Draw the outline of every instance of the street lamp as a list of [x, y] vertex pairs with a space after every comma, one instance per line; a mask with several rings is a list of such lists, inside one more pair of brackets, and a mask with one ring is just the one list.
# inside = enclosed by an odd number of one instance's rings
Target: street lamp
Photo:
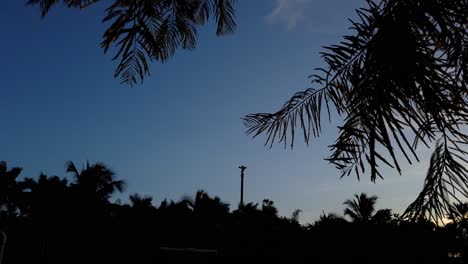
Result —
[[243, 197], [244, 181], [244, 172], [247, 167], [242, 165], [243, 166], [239, 166], [239, 168], [241, 171], [241, 186], [240, 203], [240, 212], [243, 213], [243, 205], [244, 205], [243, 201]]

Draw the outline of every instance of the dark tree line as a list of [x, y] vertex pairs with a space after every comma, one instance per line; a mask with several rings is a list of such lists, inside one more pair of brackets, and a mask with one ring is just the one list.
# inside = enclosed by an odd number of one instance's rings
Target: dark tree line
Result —
[[168, 262], [187, 255], [201, 259], [228, 260], [234, 257], [255, 257], [270, 261], [282, 256], [297, 262], [330, 263], [467, 263], [468, 253], [468, 203], [455, 204], [450, 223], [444, 226], [438, 226], [423, 218], [418, 221], [408, 221], [388, 209], [376, 210], [377, 197], [361, 193], [344, 202], [344, 217], [333, 213], [324, 213], [313, 224], [301, 225], [299, 221], [300, 210], [294, 211], [291, 217], [280, 217], [273, 201], [266, 199], [260, 204], [250, 203], [231, 211], [228, 204], [204, 191], [198, 191], [194, 198], [186, 197], [177, 202], [164, 200], [158, 206], [154, 205], [151, 197], [131, 194], [128, 203], [110, 202], [112, 195], [125, 189], [125, 182], [118, 179], [113, 171], [103, 163], [88, 163], [81, 169], [72, 162], [67, 162], [66, 171], [73, 177], [69, 179], [42, 174], [36, 178], [19, 178], [22, 168], [8, 168], [6, 162], [0, 162], [0, 229], [8, 235], [4, 263], [145, 263]]

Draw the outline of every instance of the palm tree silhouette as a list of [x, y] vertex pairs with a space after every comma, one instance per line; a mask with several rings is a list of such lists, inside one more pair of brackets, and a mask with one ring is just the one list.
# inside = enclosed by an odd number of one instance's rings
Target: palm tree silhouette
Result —
[[99, 163], [90, 164], [88, 160], [85, 166], [79, 171], [76, 166], [71, 160], [66, 163], [66, 172], [72, 173], [74, 180], [72, 187], [75, 190], [80, 194], [100, 201], [107, 202], [108, 199], [117, 191], [122, 193], [126, 186], [125, 180], [116, 180], [114, 171], [113, 171], [103, 163], [97, 162]]
[[365, 192], [360, 194], [355, 194], [353, 200], [348, 199], [343, 203], [348, 207], [344, 210], [344, 214], [350, 217], [353, 222], [360, 223], [367, 223], [371, 221], [375, 211], [375, 204], [378, 198], [377, 196], [368, 196]]

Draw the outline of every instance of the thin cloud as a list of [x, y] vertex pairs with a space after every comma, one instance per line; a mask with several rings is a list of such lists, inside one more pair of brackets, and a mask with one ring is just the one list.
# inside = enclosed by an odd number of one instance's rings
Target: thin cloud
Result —
[[344, 33], [345, 30], [350, 26], [348, 18], [356, 18], [356, 13], [354, 9], [365, 6], [365, 1], [359, 0], [274, 0], [270, 0], [274, 5], [271, 11], [266, 17], [266, 22], [273, 24], [277, 24], [291, 30], [299, 27], [317, 33], [328, 33], [336, 34], [336, 32]]
[[276, 23], [280, 22], [282, 23], [286, 23], [288, 29], [293, 29], [301, 22], [306, 18], [305, 12], [310, 1], [311, 0], [276, 0], [276, 4], [274, 9], [272, 11], [267, 17], [267, 20], [271, 23]]

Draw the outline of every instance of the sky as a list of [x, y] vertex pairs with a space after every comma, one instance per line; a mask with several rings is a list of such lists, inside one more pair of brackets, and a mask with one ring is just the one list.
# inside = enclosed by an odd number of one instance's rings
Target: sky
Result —
[[336, 139], [338, 122], [324, 125], [324, 134], [307, 146], [299, 140], [293, 150], [277, 143], [273, 148], [264, 147], [264, 139], [247, 137], [241, 118], [250, 113], [275, 111], [295, 92], [310, 87], [308, 77], [315, 68], [323, 66], [319, 53], [323, 46], [337, 43], [343, 35], [349, 33], [349, 18], [355, 17], [354, 9], [363, 5], [364, 0], [272, 0], [236, 1], [237, 32], [220, 38], [215, 36], [215, 26], [209, 25], [200, 29], [197, 48], [192, 51], [179, 51], [165, 64], [151, 63], [151, 76], [132, 88], [121, 84], [113, 75], [116, 63], [111, 60], [113, 54], [103, 54], [100, 44], [106, 25], [101, 23], [106, 5], [100, 4], [83, 11], [56, 7], [45, 19], [41, 19], [37, 8], [24, 5], [25, 1], [7, 0], [0, 12], [1, 36], [0, 49], [2, 61], [0, 65], [0, 110], [2, 126], [0, 130], [0, 160], [6, 160], [10, 166], [24, 167], [22, 177], [36, 177], [42, 172], [51, 175], [65, 176], [65, 161], [71, 160], [78, 164], [101, 161], [110, 166], [128, 185], [126, 192], [115, 198], [124, 201], [132, 192], [152, 196], [156, 206], [165, 198], [176, 200], [202, 189], [221, 198], [235, 208], [239, 201], [240, 176], [239, 165], [247, 166], [245, 181], [245, 201], [261, 203], [263, 199], [273, 200], [281, 215], [288, 216], [297, 208], [302, 210], [301, 222], [313, 222], [323, 212], [343, 213], [343, 202], [356, 193], [365, 192], [379, 196], [377, 208], [391, 208], [399, 214], [414, 200], [422, 187], [430, 154], [430, 150], [420, 150], [421, 163], [403, 166], [403, 175], [389, 169], [383, 169], [385, 180], [372, 183], [367, 176], [359, 180], [352, 176], [341, 179], [338, 171], [324, 159], [330, 154], [328, 147]]

